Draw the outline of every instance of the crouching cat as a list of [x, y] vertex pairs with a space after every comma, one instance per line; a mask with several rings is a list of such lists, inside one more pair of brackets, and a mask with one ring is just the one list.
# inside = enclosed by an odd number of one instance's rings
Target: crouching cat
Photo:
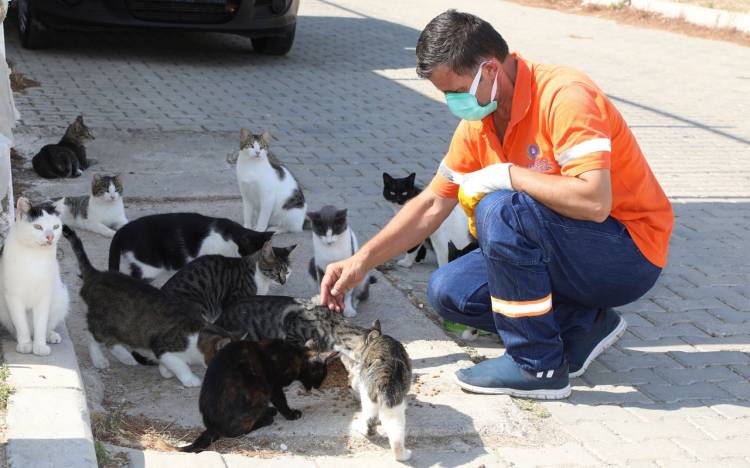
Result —
[[360, 400], [363, 414], [352, 424], [354, 429], [368, 436], [373, 434], [378, 417], [387, 435], [391, 449], [396, 460], [401, 461], [408, 460], [412, 455], [411, 451], [405, 448], [405, 415], [407, 394], [410, 388], [412, 379], [410, 358], [402, 344], [390, 336], [382, 335], [379, 321], [375, 321], [361, 347], [355, 350], [352, 358], [342, 354], [341, 360], [349, 373], [350, 385]]
[[211, 332], [200, 315], [200, 311], [192, 310], [190, 305], [179, 301], [147, 283], [115, 271], [99, 271], [92, 266], [80, 240], [74, 231], [65, 226], [62, 233], [68, 240], [77, 258], [83, 282], [80, 294], [87, 306], [86, 320], [91, 337], [89, 352], [94, 366], [101, 369], [109, 367], [109, 361], [104, 355], [101, 348], [104, 344], [121, 363], [128, 365], [138, 364], [131, 354], [132, 350], [159, 362], [159, 370], [164, 378], [175, 376], [186, 387], [200, 386], [201, 381], [190, 369], [189, 364], [205, 365], [219, 346], [216, 333]]
[[[349, 226], [347, 220], [347, 209], [340, 210], [330, 205], [322, 207], [320, 211], [308, 213], [313, 233], [313, 256], [309, 263], [309, 273], [319, 287], [328, 264], [345, 259], [353, 255], [359, 247], [356, 235]], [[376, 278], [369, 273], [358, 286], [345, 294], [343, 315], [347, 317], [353, 317], [358, 314], [354, 304], [354, 300], [359, 302], [365, 300], [369, 297], [369, 285], [376, 282]]]
[[89, 163], [84, 145], [85, 141], [95, 139], [93, 132], [83, 123], [83, 118], [80, 114], [72, 124], [68, 126], [64, 135], [58, 143], [45, 145], [32, 159], [33, 169], [43, 178], [52, 179], [56, 178], [79, 177], [85, 169], [89, 168]]
[[113, 237], [118, 229], [128, 223], [124, 210], [123, 197], [123, 186], [118, 175], [98, 175], [93, 176], [90, 194], [85, 196], [69, 197], [64, 197], [54, 201], [57, 210], [61, 215], [62, 222], [69, 226], [83, 229], [100, 234], [107, 237]]
[[258, 232], [243, 228], [240, 224], [225, 218], [216, 218], [194, 213], [170, 213], [145, 216], [130, 222], [116, 233], [111, 242], [109, 252], [109, 270], [122, 272], [150, 282], [162, 273], [180, 270], [192, 260], [201, 256], [214, 254], [230, 257], [246, 256], [258, 251], [272, 236], [274, 232]]
[[228, 344], [218, 352], [208, 367], [200, 393], [199, 406], [206, 429], [193, 443], [179, 450], [186, 452], [200, 452], [222, 437], [238, 437], [257, 429], [271, 424], [278, 410], [288, 421], [301, 418], [301, 411], [289, 407], [283, 389], [297, 379], [308, 390], [320, 387], [327, 374], [327, 363], [336, 356], [336, 352], [317, 353], [310, 350], [312, 341], [304, 348], [279, 339], [256, 342], [240, 341]]
[[236, 168], [236, 173], [243, 204], [244, 227], [258, 231], [272, 230], [278, 232], [300, 232], [303, 228], [307, 206], [301, 188], [290, 171], [279, 163], [269, 150], [270, 133], [266, 132], [261, 135], [255, 135], [243, 128], [240, 133], [240, 148]]
[[69, 309], [69, 297], [67, 289], [61, 279], [56, 254], [62, 223], [53, 205], [48, 202], [33, 206], [26, 198], [20, 197], [17, 202], [16, 221], [9, 230], [2, 252], [0, 274], [0, 288], [3, 297], [0, 301], [0, 321], [11, 334], [15, 334], [17, 342], [16, 350], [20, 353], [33, 353], [37, 355], [49, 355], [51, 350], [47, 343], [61, 343], [61, 336], [53, 330], [64, 321]]

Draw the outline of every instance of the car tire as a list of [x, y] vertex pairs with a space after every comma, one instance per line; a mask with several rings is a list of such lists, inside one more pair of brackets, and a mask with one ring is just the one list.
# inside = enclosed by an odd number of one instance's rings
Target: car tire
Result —
[[253, 38], [251, 40], [255, 52], [265, 55], [272, 55], [279, 56], [287, 54], [291, 50], [294, 40], [296, 28], [296, 24], [295, 27], [289, 32], [282, 36], [277, 36]]
[[23, 47], [27, 49], [39, 49], [49, 47], [51, 44], [48, 32], [40, 22], [34, 13], [31, 3], [32, 0], [18, 0], [14, 3], [17, 3], [18, 29], [19, 38]]

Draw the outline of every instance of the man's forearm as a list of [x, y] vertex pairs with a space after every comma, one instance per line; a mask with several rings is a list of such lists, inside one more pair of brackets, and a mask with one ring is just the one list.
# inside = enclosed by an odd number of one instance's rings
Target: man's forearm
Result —
[[377, 266], [419, 244], [437, 229], [451, 211], [455, 203], [442, 200], [430, 194], [422, 193], [406, 204], [381, 231], [363, 246], [357, 254], [368, 270]]
[[514, 165], [511, 169], [511, 179], [514, 190], [525, 192], [533, 198], [561, 215], [574, 219], [601, 222], [607, 218], [611, 209], [611, 184], [608, 170], [597, 170], [588, 172], [575, 177], [537, 173]]

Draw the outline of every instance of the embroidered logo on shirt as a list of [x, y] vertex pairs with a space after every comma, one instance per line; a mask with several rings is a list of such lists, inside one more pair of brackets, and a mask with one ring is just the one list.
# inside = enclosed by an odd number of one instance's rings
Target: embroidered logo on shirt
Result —
[[552, 164], [542, 155], [540, 155], [540, 150], [536, 143], [528, 146], [528, 155], [527, 153], [528, 163], [527, 168], [528, 168], [536, 172], [547, 172], [553, 170]]

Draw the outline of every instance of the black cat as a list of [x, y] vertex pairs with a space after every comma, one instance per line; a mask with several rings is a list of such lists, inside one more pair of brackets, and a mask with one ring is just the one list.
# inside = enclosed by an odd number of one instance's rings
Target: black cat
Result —
[[69, 125], [62, 139], [56, 144], [47, 144], [32, 159], [32, 165], [37, 174], [44, 178], [50, 179], [61, 178], [72, 178], [79, 177], [89, 166], [84, 145], [85, 141], [96, 139], [90, 129], [84, 124], [82, 116], [79, 115], [71, 125]]

